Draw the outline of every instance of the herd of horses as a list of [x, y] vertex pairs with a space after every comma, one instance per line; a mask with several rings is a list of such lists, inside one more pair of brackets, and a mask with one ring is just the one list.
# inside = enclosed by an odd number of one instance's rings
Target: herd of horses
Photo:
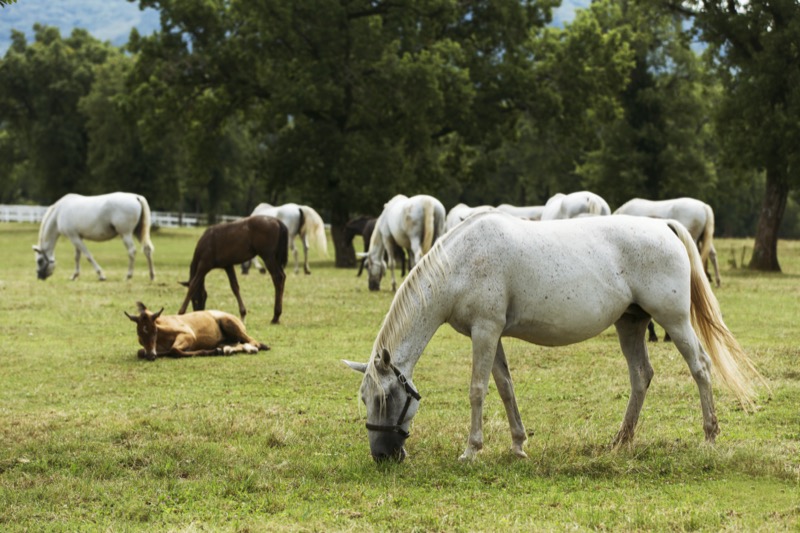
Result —
[[[606, 201], [589, 191], [553, 195], [544, 206], [456, 206], [448, 213], [436, 197], [398, 195], [387, 202], [378, 218], [356, 218], [346, 227], [348, 239], [360, 234], [366, 243], [360, 268], [367, 270], [369, 290], [379, 290], [382, 277], [390, 271], [394, 298], [377, 336], [368, 363], [344, 362], [363, 374], [360, 392], [367, 411], [366, 425], [372, 458], [402, 460], [406, 455], [404, 446], [421, 397], [413, 382], [413, 369], [436, 330], [445, 323], [472, 339], [471, 426], [463, 459], [472, 459], [483, 446], [482, 408], [491, 375], [504, 404], [511, 432], [513, 454], [523, 457], [527, 434], [521, 420], [502, 337], [513, 337], [544, 346], [562, 346], [592, 338], [614, 324], [628, 366], [631, 392], [624, 418], [613, 443], [620, 445], [631, 441], [653, 372], [644, 335], [655, 319], [665, 330], [685, 360], [698, 387], [706, 439], [712, 443], [719, 431], [711, 387], [712, 368], [745, 407], [752, 406], [760, 375], [725, 324], [706, 271], [706, 262], [711, 259], [717, 287], [721, 281], [713, 242], [714, 218], [711, 207], [692, 197], [661, 201], [631, 200], [612, 213]], [[294, 240], [299, 235], [305, 253], [304, 270], [307, 275], [309, 241], [324, 253], [327, 244], [321, 217], [310, 206], [261, 204], [246, 218], [209, 227], [198, 240], [191, 263], [187, 294], [176, 316], [153, 312], [137, 301], [138, 315], [125, 314], [136, 323], [142, 358], [226, 354], [270, 349], [247, 334], [243, 322], [247, 311], [240, 296], [235, 267], [260, 258], [273, 281], [275, 296], [272, 323], [279, 323], [289, 250], [294, 252], [296, 274], [300, 269]], [[43, 219], [35, 251], [38, 277], [43, 280], [53, 273], [55, 243], [61, 233], [71, 239], [77, 252], [74, 279], [78, 277], [80, 254], [86, 255], [102, 280], [106, 278], [81, 239], [106, 240], [120, 234], [130, 256], [129, 279], [133, 273], [134, 235], [140, 240], [154, 278], [149, 206], [143, 197], [123, 192], [93, 197], [68, 194], [49, 208]], [[214, 268], [224, 268], [239, 306], [239, 318], [220, 311], [206, 311], [205, 275]], [[409, 271], [398, 288], [393, 271], [399, 259], [404, 272], [406, 251]], [[191, 300], [194, 312], [185, 313]]]

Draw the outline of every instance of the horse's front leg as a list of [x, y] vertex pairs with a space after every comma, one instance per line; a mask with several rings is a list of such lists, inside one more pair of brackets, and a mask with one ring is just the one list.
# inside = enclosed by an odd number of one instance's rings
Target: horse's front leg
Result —
[[80, 254], [83, 253], [91, 264], [97, 273], [100, 281], [105, 281], [106, 278], [99, 264], [96, 262], [83, 241], [77, 236], [70, 238], [76, 250], [76, 269], [72, 279], [76, 279], [79, 275], [79, 264]]
[[510, 371], [504, 351], [501, 339], [497, 344], [497, 349], [492, 370], [492, 374], [500, 396], [503, 401], [509, 423], [512, 439], [512, 453], [521, 458], [527, 458], [527, 454], [522, 450], [527, 439], [527, 435], [518, 408], [511, 376]]
[[284, 290], [286, 275], [280, 263], [273, 257], [267, 257], [261, 256], [272, 278], [275, 293], [274, 308], [272, 323], [277, 325], [282, 312], [282, 301]]
[[237, 278], [236, 277], [235, 270], [233, 265], [228, 265], [230, 266], [225, 267], [225, 271], [229, 280], [230, 287], [236, 298], [239, 306], [239, 311], [241, 319], [244, 320], [247, 312], [244, 304], [242, 299], [240, 295], [240, 291]]
[[484, 400], [488, 389], [488, 383], [494, 364], [497, 346], [500, 336], [493, 324], [473, 325], [471, 334], [472, 340], [473, 360], [471, 382], [470, 387], [471, 423], [467, 446], [464, 452], [460, 457], [460, 461], [472, 460], [483, 447], [482, 418]]
[[306, 235], [301, 235], [301, 241], [303, 246], [304, 262], [304, 271], [306, 275], [312, 274], [309, 268], [308, 257], [308, 253], [309, 247]]
[[299, 260], [298, 251], [296, 246], [294, 242], [294, 238], [292, 238], [289, 245], [291, 250], [293, 254], [295, 265], [294, 273], [297, 274], [299, 273]]
[[131, 234], [126, 235], [121, 235], [122, 239], [128, 253], [129, 259], [129, 266], [127, 275], [126, 279], [131, 279], [133, 275], [135, 255], [136, 255], [136, 248]]

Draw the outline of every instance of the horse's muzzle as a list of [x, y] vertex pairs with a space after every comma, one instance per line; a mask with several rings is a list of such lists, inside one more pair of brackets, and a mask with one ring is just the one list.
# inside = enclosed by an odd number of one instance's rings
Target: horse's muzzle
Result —
[[398, 450], [393, 453], [373, 453], [372, 456], [376, 463], [383, 463], [389, 460], [392, 460], [399, 463], [403, 461], [407, 455], [405, 448], [401, 446]]
[[379, 282], [369, 281], [368, 283], [368, 287], [370, 291], [378, 291], [380, 290], [380, 286]]

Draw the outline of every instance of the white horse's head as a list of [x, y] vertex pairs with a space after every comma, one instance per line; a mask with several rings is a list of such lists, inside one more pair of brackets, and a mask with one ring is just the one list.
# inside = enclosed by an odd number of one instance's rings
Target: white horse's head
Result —
[[409, 435], [409, 426], [418, 409], [420, 397], [412, 382], [393, 364], [388, 350], [383, 349], [381, 354], [375, 354], [372, 365], [344, 361], [350, 368], [364, 374], [360, 390], [361, 400], [366, 405], [368, 435], [371, 454], [376, 463], [389, 459], [401, 461], [407, 456], [404, 444]]
[[367, 254], [366, 259], [366, 269], [368, 273], [368, 287], [370, 291], [376, 291], [380, 290], [380, 283], [382, 278], [387, 270], [387, 266], [384, 260], [375, 260]]
[[42, 250], [40, 246], [36, 245], [33, 245], [33, 249], [36, 255], [37, 275], [38, 279], [44, 280], [53, 274], [55, 266], [55, 258], [47, 256], [46, 252]]

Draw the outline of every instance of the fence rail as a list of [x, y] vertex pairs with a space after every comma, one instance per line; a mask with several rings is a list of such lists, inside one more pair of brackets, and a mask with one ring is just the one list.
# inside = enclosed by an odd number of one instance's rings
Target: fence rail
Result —
[[[185, 226], [190, 227], [207, 226], [207, 215], [198, 213], [175, 213], [171, 212], [151, 211], [151, 221], [152, 225], [162, 227], [176, 227]], [[47, 209], [47, 206], [13, 205], [0, 205], [0, 222], [21, 222], [40, 223]], [[217, 217], [219, 222], [227, 222], [239, 219], [242, 217], [227, 215], [222, 215]]]

